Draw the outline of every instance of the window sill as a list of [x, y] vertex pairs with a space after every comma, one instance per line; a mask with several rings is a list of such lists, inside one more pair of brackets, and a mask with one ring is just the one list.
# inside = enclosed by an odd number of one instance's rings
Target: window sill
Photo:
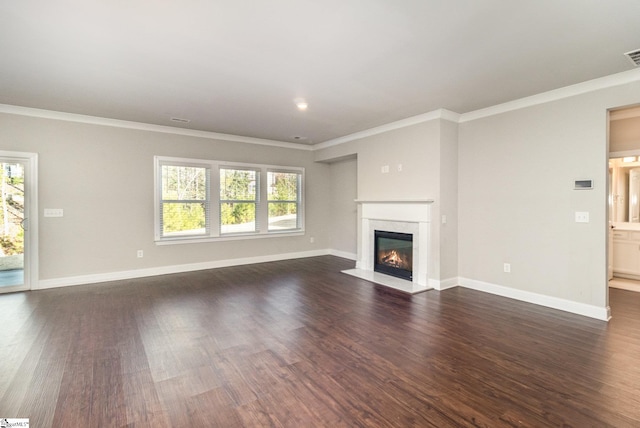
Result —
[[167, 245], [200, 243], [244, 240], [248, 240], [268, 238], [301, 236], [305, 235], [305, 230], [296, 230], [294, 231], [285, 231], [251, 234], [253, 233], [228, 235], [213, 237], [209, 236], [203, 237], [196, 237], [192, 236], [188, 237], [170, 238], [165, 238], [160, 240], [156, 239], [155, 244], [159, 246]]

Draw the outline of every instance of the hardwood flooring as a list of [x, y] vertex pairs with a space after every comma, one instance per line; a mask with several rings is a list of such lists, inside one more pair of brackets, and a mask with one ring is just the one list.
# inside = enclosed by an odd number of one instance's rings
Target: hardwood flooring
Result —
[[339, 273], [354, 266], [352, 261], [327, 256], [74, 287], [0, 295], [0, 417], [28, 417], [32, 427], [230, 427], [242, 426], [335, 427], [496, 427], [509, 426], [640, 427], [640, 293], [611, 289], [612, 320], [608, 323], [462, 288], [408, 295]]

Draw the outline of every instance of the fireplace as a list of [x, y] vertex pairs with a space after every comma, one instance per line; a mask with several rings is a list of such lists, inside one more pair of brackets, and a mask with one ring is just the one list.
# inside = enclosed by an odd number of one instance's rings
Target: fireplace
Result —
[[[360, 225], [358, 233], [358, 258], [355, 269], [342, 271], [348, 274], [369, 281], [409, 293], [414, 294], [433, 288], [430, 282], [428, 271], [431, 244], [430, 237], [430, 228], [431, 206], [434, 200], [422, 199], [411, 200], [358, 200]], [[375, 235], [376, 231], [383, 231], [392, 232], [391, 238], [396, 238], [406, 234], [411, 236], [411, 243], [402, 243], [402, 251], [411, 246], [411, 268], [399, 270], [404, 275], [399, 277], [387, 272], [381, 273], [376, 265], [377, 261], [375, 245], [376, 240]]]
[[375, 230], [374, 233], [374, 271], [387, 274], [409, 280], [413, 280], [413, 234]]

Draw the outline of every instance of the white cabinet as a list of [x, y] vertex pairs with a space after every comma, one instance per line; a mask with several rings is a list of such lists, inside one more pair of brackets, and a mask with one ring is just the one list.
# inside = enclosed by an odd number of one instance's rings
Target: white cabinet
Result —
[[632, 278], [640, 279], [640, 231], [636, 231], [612, 230], [613, 240], [613, 273], [617, 276], [628, 276]]

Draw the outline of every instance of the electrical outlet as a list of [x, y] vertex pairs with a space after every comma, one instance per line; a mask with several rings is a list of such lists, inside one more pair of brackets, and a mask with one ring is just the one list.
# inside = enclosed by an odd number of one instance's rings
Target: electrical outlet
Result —
[[137, 257], [139, 258], [143, 258], [143, 250], [137, 250]]
[[313, 244], [315, 242], [315, 238], [314, 237], [310, 237], [309, 242]]
[[506, 273], [510, 273], [511, 271], [511, 267], [510, 263], [504, 263], [504, 272]]
[[589, 223], [589, 212], [575, 212], [575, 222], [580, 223]]

